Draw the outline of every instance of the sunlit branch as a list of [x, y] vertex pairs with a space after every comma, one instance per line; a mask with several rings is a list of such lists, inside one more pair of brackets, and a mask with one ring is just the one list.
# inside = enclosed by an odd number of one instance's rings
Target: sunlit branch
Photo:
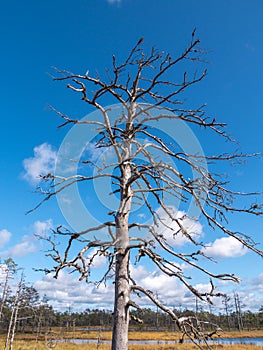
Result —
[[[130, 257], [135, 258], [135, 264], [139, 264], [147, 257], [162, 274], [176, 279], [195, 296], [211, 304], [213, 296], [221, 296], [214, 285], [214, 280], [239, 282], [237, 276], [225, 273], [217, 274], [202, 266], [202, 258], [209, 262], [214, 262], [213, 257], [209, 257], [206, 252], [207, 247], [187, 224], [187, 220], [197, 221], [198, 217], [191, 217], [184, 208], [193, 203], [205, 223], [216, 232], [235, 239], [240, 243], [263, 258], [263, 253], [249, 235], [237, 231], [228, 227], [228, 213], [243, 214], [259, 217], [263, 215], [262, 192], [255, 191], [245, 192], [232, 190], [226, 177], [215, 174], [211, 170], [214, 164], [226, 162], [242, 163], [245, 159], [262, 155], [258, 153], [246, 154], [241, 152], [225, 153], [217, 155], [190, 154], [181, 149], [179, 145], [170, 144], [154, 125], [166, 121], [170, 121], [171, 127], [179, 121], [203, 131], [211, 131], [213, 136], [229, 141], [236, 142], [225, 130], [225, 123], [218, 122], [215, 118], [205, 117], [204, 105], [196, 108], [187, 108], [185, 96], [193, 87], [204, 79], [207, 73], [201, 65], [200, 70], [193, 71], [192, 63], [204, 63], [203, 56], [205, 52], [201, 49], [193, 31], [190, 44], [176, 58], [152, 48], [148, 53], [143, 50], [143, 39], [139, 40], [123, 61], [119, 63], [113, 54], [112, 59], [112, 67], [102, 76], [88, 72], [81, 75], [55, 68], [56, 75], [53, 80], [65, 82], [68, 89], [76, 93], [90, 110], [100, 111], [98, 120], [82, 119], [66, 115], [50, 107], [62, 120], [60, 127], [70, 124], [96, 125], [94, 147], [105, 156], [93, 159], [91, 154], [80, 160], [81, 168], [74, 169], [78, 174], [70, 174], [71, 169], [62, 169], [66, 175], [50, 173], [41, 177], [42, 183], [38, 190], [44, 197], [40, 203], [28, 212], [33, 211], [46, 201], [70, 187], [84, 182], [91, 184], [103, 179], [109, 179], [112, 187], [106, 194], [116, 195], [117, 205], [104, 214], [110, 215], [112, 220], [90, 227], [80, 232], [70, 231], [61, 226], [53, 231], [53, 236], [44, 238], [50, 245], [47, 255], [52, 258], [55, 266], [51, 270], [57, 278], [61, 270], [68, 269], [79, 274], [81, 280], [91, 281], [91, 271], [97, 258], [103, 257], [107, 262], [104, 267], [102, 277], [97, 281], [92, 281], [99, 285], [114, 277], [115, 297], [114, 325], [123, 323], [119, 329], [125, 326], [128, 333], [129, 306], [138, 307], [130, 298], [130, 290], [138, 295], [143, 294], [159, 308], [171, 316], [183, 334], [182, 341], [185, 334], [202, 350], [201, 339], [209, 350], [211, 348], [207, 341], [216, 331], [204, 332], [205, 323], [192, 316], [180, 319], [151, 292], [138, 285], [130, 270]], [[182, 266], [177, 263], [182, 263], [201, 272], [210, 279], [210, 291], [202, 293], [191, 282], [191, 276], [185, 276]], [[143, 208], [141, 213], [150, 215], [152, 222], [145, 224], [138, 223], [131, 208], [139, 203]], [[106, 98], [112, 102], [121, 104], [122, 109], [117, 116], [112, 115], [109, 108], [103, 106]], [[189, 243], [189, 251], [181, 254], [175, 243], [182, 238]], [[96, 238], [96, 233], [107, 232], [107, 238], [102, 240]], [[57, 237], [66, 241], [64, 248], [58, 246]], [[250, 202], [240, 206], [238, 199], [244, 200], [248, 195]], [[173, 201], [183, 205], [176, 210]], [[79, 174], [84, 167], [88, 175]], [[115, 346], [117, 350], [116, 336], [114, 327]], [[183, 71], [179, 75], [178, 72], [183, 66]], [[118, 318], [120, 314], [128, 317]]]

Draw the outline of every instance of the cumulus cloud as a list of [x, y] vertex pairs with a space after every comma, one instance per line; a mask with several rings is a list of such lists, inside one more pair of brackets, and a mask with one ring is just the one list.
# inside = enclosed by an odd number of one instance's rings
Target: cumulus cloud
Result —
[[95, 248], [88, 254], [88, 259], [92, 259], [92, 265], [90, 265], [94, 268], [100, 268], [105, 266], [107, 262], [107, 260], [105, 256], [99, 254], [99, 250]]
[[[74, 275], [68, 274], [62, 271], [57, 279], [53, 278], [52, 274], [49, 274], [34, 283], [34, 287], [39, 291], [40, 295], [46, 295], [53, 307], [60, 309], [66, 306], [71, 306], [76, 310], [82, 310], [89, 307], [101, 307], [113, 309], [114, 287], [113, 281], [108, 281], [107, 285], [101, 284], [98, 288], [94, 285], [79, 281]], [[164, 275], [158, 271], [148, 272], [144, 266], [135, 267], [131, 266], [131, 275], [135, 278], [139, 285], [143, 286], [146, 289], [151, 290], [154, 294], [158, 293], [159, 300], [169, 306], [173, 307], [180, 304], [189, 305], [194, 304], [194, 300], [193, 296], [189, 294], [186, 288], [180, 284], [177, 280]], [[151, 303], [146, 297], [142, 297], [136, 301], [136, 295], [133, 295], [133, 299], [143, 306], [149, 306]]]
[[[180, 304], [189, 305], [193, 300], [193, 296], [189, 294], [187, 288], [179, 282], [177, 278], [172, 278], [162, 273], [161, 271], [157, 270], [151, 272], [147, 270], [144, 266], [141, 265], [137, 267], [131, 266], [130, 269], [131, 276], [132, 276], [138, 285], [140, 285], [147, 290], [150, 290], [154, 295], [158, 295], [158, 299], [163, 303], [168, 306], [174, 307]], [[137, 301], [141, 305], [152, 305], [148, 298], [142, 297]]]
[[11, 239], [11, 234], [8, 230], [4, 229], [3, 229], [1, 230], [0, 231], [0, 247], [3, 247], [8, 241], [9, 243], [10, 237]]
[[85, 155], [87, 154], [89, 156], [89, 160], [93, 162], [96, 162], [101, 155], [106, 151], [104, 150], [106, 149], [97, 147], [96, 143], [89, 142], [86, 146], [84, 154]]
[[[262, 299], [263, 297], [263, 273], [260, 274], [254, 278], [248, 281], [247, 285], [252, 291], [256, 291], [255, 290], [262, 295]], [[262, 304], [263, 306], [263, 303]]]
[[34, 241], [34, 237], [33, 240], [31, 235], [24, 235], [21, 242], [15, 245], [10, 247], [6, 250], [2, 252], [1, 251], [1, 256], [6, 257], [23, 257], [27, 255], [36, 251], [36, 245]]
[[189, 242], [189, 238], [185, 236], [180, 228], [181, 225], [192, 238], [196, 240], [203, 235], [202, 226], [199, 221], [193, 219], [188, 217], [185, 212], [181, 211], [177, 211], [176, 207], [170, 207], [169, 211], [171, 214], [178, 222], [172, 220], [166, 212], [162, 209], [157, 209], [157, 214], [160, 219], [158, 223], [155, 227], [156, 231], [161, 235], [165, 237], [168, 244], [172, 246], [181, 246]]
[[[113, 281], [108, 281], [107, 285], [101, 284], [98, 288], [94, 285], [79, 281], [77, 277], [62, 271], [59, 275], [57, 280], [50, 273], [34, 283], [34, 287], [39, 291], [40, 295], [46, 295], [53, 307], [60, 309], [66, 306], [66, 305], [71, 306], [76, 310], [82, 310], [89, 307], [101, 307], [113, 309], [114, 287]], [[189, 305], [189, 303], [194, 303], [194, 299], [191, 294], [190, 297], [187, 293], [187, 289], [179, 283], [176, 279], [170, 278], [157, 271], [150, 272], [143, 266], [139, 266], [137, 267], [131, 266], [131, 274], [140, 285], [146, 289], [151, 290], [154, 294], [158, 292], [158, 298], [167, 305], [173, 307], [179, 304]], [[147, 298], [141, 297], [138, 301], [139, 305], [146, 306], [151, 304]], [[136, 300], [135, 294], [132, 299]]]
[[241, 243], [236, 239], [233, 237], [225, 237], [217, 239], [215, 241], [207, 244], [205, 249], [203, 249], [204, 253], [210, 256], [215, 257], [227, 258], [232, 257], [239, 257], [245, 255], [248, 251], [248, 249]]
[[257, 311], [262, 307], [263, 303], [263, 273], [262, 273], [257, 276], [253, 278], [246, 280], [244, 284], [244, 288], [243, 291], [239, 292], [239, 294], [243, 304], [247, 307], [245, 308], [252, 310]]
[[111, 147], [98, 147], [96, 142], [88, 142], [82, 155], [81, 154], [82, 158], [86, 158], [86, 157], [92, 162], [96, 162], [100, 161], [104, 162], [106, 158], [108, 161], [113, 155], [114, 157], [114, 153]]
[[[102, 308], [113, 309], [114, 287], [113, 281], [108, 281], [107, 285], [101, 284], [98, 288], [92, 284], [87, 284], [78, 280], [77, 276], [61, 271], [57, 280], [51, 274], [45, 275], [42, 279], [35, 282], [34, 286], [42, 296], [46, 295], [50, 303], [54, 308], [62, 310], [70, 306], [75, 310], [82, 311], [86, 308]], [[182, 306], [185, 308], [194, 309], [196, 302], [195, 296], [183, 285], [175, 278], [171, 278], [157, 270], [149, 271], [146, 266], [142, 265], [135, 266], [131, 265], [130, 270], [131, 276], [135, 279], [137, 284], [152, 292], [162, 303], [171, 308]], [[235, 290], [239, 294], [242, 304], [246, 304], [244, 308], [257, 311], [263, 303], [262, 291], [263, 289], [263, 273], [255, 279], [250, 281], [244, 286], [243, 284], [243, 289]], [[142, 307], [153, 306], [147, 297], [142, 296], [138, 299], [136, 295], [132, 295], [132, 299]], [[198, 283], [193, 286], [202, 293], [211, 291], [211, 287], [210, 283]], [[220, 298], [213, 298], [213, 302], [215, 310], [223, 310], [222, 301]], [[226, 289], [225, 290], [223, 284], [218, 291], [227, 292], [228, 295], [233, 298], [233, 285]], [[199, 302], [206, 309], [209, 305]], [[257, 290], [259, 284], [262, 288]]]
[[53, 171], [54, 169], [57, 155], [55, 151], [53, 150], [51, 145], [47, 143], [42, 144], [34, 148], [34, 156], [23, 160], [23, 165], [25, 172], [23, 175], [24, 179], [33, 184], [35, 184], [39, 179], [39, 175], [45, 175]]
[[34, 234], [41, 236], [43, 236], [50, 231], [50, 230], [53, 226], [52, 220], [50, 219], [43, 221], [36, 221], [33, 225]]
[[61, 272], [56, 280], [50, 273], [34, 283], [34, 287], [39, 291], [40, 295], [46, 295], [53, 307], [60, 309], [73, 305], [75, 310], [82, 310], [89, 307], [106, 306], [110, 308], [113, 306], [114, 287], [112, 283], [108, 283], [105, 287], [104, 283], [97, 288], [97, 287], [91, 284], [86, 284], [85, 282], [81, 282], [76, 278], [71, 275], [64, 272]]
[[[0, 256], [5, 258], [8, 257], [24, 257], [29, 254], [37, 251], [37, 239], [34, 234], [44, 236], [46, 232], [48, 232], [52, 226], [52, 220], [50, 219], [45, 221], [36, 221], [30, 229], [32, 232], [28, 234], [23, 236], [20, 242], [14, 245], [9, 246], [8, 248], [0, 252]], [[9, 241], [12, 234], [6, 230], [0, 230], [0, 242], [3, 247], [3, 242], [1, 238], [6, 239], [5, 244]]]

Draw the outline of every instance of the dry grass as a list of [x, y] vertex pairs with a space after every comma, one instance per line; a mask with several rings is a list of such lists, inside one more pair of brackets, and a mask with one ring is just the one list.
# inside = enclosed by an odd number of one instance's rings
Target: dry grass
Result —
[[252, 338], [263, 337], [263, 330], [243, 330], [242, 332], [236, 331], [226, 332], [222, 332], [222, 337], [229, 338], [243, 338], [247, 337], [248, 338]]
[[[21, 335], [17, 334], [15, 340], [13, 350], [48, 350], [44, 340], [44, 335], [38, 343], [35, 342], [35, 336], [28, 334]], [[101, 340], [111, 340], [111, 332], [107, 331], [106, 332], [94, 331], [89, 331], [79, 330], [75, 332], [67, 332], [57, 329], [54, 331], [58, 334], [59, 338], [63, 338], [98, 339], [99, 335]], [[180, 334], [173, 332], [142, 332], [134, 331], [129, 333], [129, 340], [178, 340]], [[193, 350], [198, 349], [192, 344], [177, 344], [173, 345], [169, 344], [151, 345], [139, 345], [130, 345], [128, 350]], [[100, 344], [99, 346], [95, 343], [88, 344], [58, 343], [54, 349], [57, 350], [110, 350], [110, 344]], [[216, 344], [212, 346], [214, 350], [263, 350], [263, 346], [249, 345], [243, 345], [239, 344], [235, 345], [220, 345]], [[259, 331], [232, 332], [225, 332], [221, 334], [221, 337], [227, 337], [231, 338], [238, 337], [263, 337], [263, 331]], [[4, 336], [0, 336], [0, 349], [4, 349]]]
[[[130, 345], [128, 350], [194, 350], [198, 349], [191, 344], [178, 344], [176, 345]], [[97, 344], [79, 344], [67, 343], [58, 344], [55, 348], [55, 350], [98, 350], [96, 349], [103, 350], [110, 350], [110, 345], [102, 344], [97, 347]], [[44, 342], [38, 343], [33, 342], [29, 341], [15, 341], [14, 345], [13, 350], [48, 350]], [[214, 345], [214, 350], [262, 350], [263, 348], [262, 346], [245, 345]], [[3, 349], [4, 347], [4, 343], [0, 341], [0, 348]]]
[[[178, 332], [168, 332], [146, 331], [130, 331], [129, 334], [129, 340], [178, 340], [181, 334]], [[74, 332], [62, 332], [62, 337], [68, 339], [72, 338], [87, 339], [97, 339], [99, 334], [101, 339], [106, 340], [111, 340], [112, 335], [110, 331], [104, 331], [100, 332], [99, 329], [97, 331], [91, 330], [93, 331], [83, 330], [78, 330]], [[221, 332], [219, 337], [230, 338], [241, 338], [248, 337], [250, 338], [263, 337], [263, 330], [254, 330], [252, 331], [244, 331], [240, 332], [236, 331], [230, 332]], [[58, 329], [56, 333], [61, 333]]]

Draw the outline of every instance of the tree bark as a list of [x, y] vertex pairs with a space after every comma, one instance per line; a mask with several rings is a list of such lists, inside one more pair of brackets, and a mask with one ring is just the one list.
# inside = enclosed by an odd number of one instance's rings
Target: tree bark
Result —
[[128, 221], [131, 208], [132, 195], [132, 190], [129, 181], [131, 177], [131, 166], [128, 160], [130, 156], [130, 143], [128, 140], [124, 147], [123, 158], [123, 164], [120, 168], [121, 172], [121, 177], [120, 206], [115, 218], [117, 243], [115, 251], [116, 252], [115, 267], [115, 291], [114, 314], [114, 323], [112, 339], [112, 350], [124, 350], [128, 349], [128, 338], [129, 316], [130, 287], [129, 282], [129, 234]]
[[129, 251], [125, 255], [119, 254], [116, 258], [115, 286], [115, 294], [114, 317], [114, 322], [112, 342], [112, 350], [123, 350], [128, 349], [128, 338], [129, 316], [129, 300], [130, 290], [128, 273], [129, 263]]
[[11, 314], [10, 321], [9, 319], [9, 324], [7, 333], [6, 338], [4, 350], [7, 350], [8, 348], [8, 347], [10, 340], [11, 335], [12, 327], [14, 320], [15, 307], [13, 307]]
[[10, 341], [10, 345], [9, 350], [12, 350], [13, 349], [13, 345], [15, 334], [17, 324], [17, 320], [19, 309], [19, 304], [17, 304], [15, 308], [14, 317], [12, 328], [12, 331]]
[[7, 294], [8, 288], [9, 274], [10, 270], [10, 266], [7, 266], [5, 278], [5, 281], [2, 293], [0, 308], [0, 321], [2, 321], [3, 314], [3, 310]]

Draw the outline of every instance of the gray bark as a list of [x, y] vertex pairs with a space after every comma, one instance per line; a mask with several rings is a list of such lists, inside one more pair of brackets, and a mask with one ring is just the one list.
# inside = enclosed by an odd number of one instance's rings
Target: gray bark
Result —
[[8, 331], [6, 339], [5, 346], [4, 350], [11, 350], [13, 349], [13, 345], [15, 334], [17, 322], [18, 313], [20, 308], [20, 303], [21, 293], [23, 286], [24, 280], [24, 276], [22, 272], [20, 281], [17, 288], [16, 294], [12, 311], [9, 324]]
[[128, 338], [129, 316], [129, 301], [130, 289], [128, 276], [129, 258], [129, 251], [124, 255], [119, 254], [116, 258], [116, 264], [115, 287], [115, 294], [114, 317], [114, 322], [112, 342], [112, 350], [123, 350], [128, 349]]
[[117, 238], [119, 241], [116, 248], [115, 273], [115, 294], [114, 317], [114, 324], [112, 342], [112, 350], [123, 350], [128, 349], [128, 338], [129, 316], [130, 287], [129, 282], [129, 249], [127, 249], [129, 244], [128, 225], [128, 218], [130, 210], [130, 190], [122, 197], [120, 211], [116, 218], [116, 230]]
[[[200, 322], [196, 317], [189, 317], [179, 320], [175, 314], [155, 297], [152, 292], [137, 284], [129, 270], [129, 250], [137, 251], [136, 263], [143, 257], [149, 258], [156, 268], [166, 276], [177, 279], [201, 300], [211, 303], [213, 297], [223, 296], [216, 289], [213, 282], [217, 280], [240, 282], [235, 275], [227, 273], [216, 274], [206, 268], [202, 263], [203, 257], [212, 262], [204, 244], [185, 223], [184, 219], [197, 220], [200, 213], [204, 221], [210, 228], [236, 240], [252, 251], [263, 257], [263, 251], [258, 249], [255, 242], [242, 232], [229, 228], [227, 218], [229, 213], [243, 213], [259, 216], [263, 216], [262, 205], [257, 199], [261, 192], [244, 193], [231, 190], [228, 186], [229, 180], [214, 173], [207, 169], [207, 164], [241, 161], [260, 154], [227, 153], [207, 156], [200, 150], [185, 149], [175, 140], [170, 143], [169, 138], [162, 138], [157, 129], [151, 127], [154, 122], [170, 121], [172, 130], [176, 131], [176, 119], [191, 126], [211, 131], [229, 141], [234, 141], [224, 128], [225, 124], [204, 115], [204, 106], [189, 108], [185, 102], [184, 92], [205, 78], [206, 72], [197, 73], [187, 62], [204, 62], [205, 51], [199, 47], [200, 40], [196, 39], [194, 30], [189, 44], [180, 55], [174, 58], [170, 55], [152, 48], [147, 54], [142, 47], [143, 39], [139, 40], [123, 63], [118, 63], [114, 54], [112, 58], [113, 69], [108, 71], [105, 79], [98, 75], [78, 75], [62, 70], [55, 69], [58, 75], [54, 80], [67, 82], [67, 87], [73, 91], [80, 94], [83, 101], [100, 112], [102, 119], [80, 120], [68, 116], [52, 108], [63, 120], [61, 127], [67, 125], [84, 124], [97, 127], [101, 137], [97, 148], [111, 147], [117, 157], [112, 164], [106, 160], [96, 164], [87, 159], [87, 164], [94, 166], [95, 172], [90, 176], [72, 174], [66, 177], [58, 173], [41, 175], [42, 182], [51, 184], [48, 191], [39, 190], [45, 194], [45, 198], [29, 212], [35, 210], [43, 203], [70, 186], [82, 181], [93, 181], [104, 178], [110, 178], [118, 188], [112, 193], [120, 193], [119, 208], [115, 208], [108, 214], [114, 217], [114, 222], [108, 221], [80, 232], [72, 232], [59, 226], [52, 237], [44, 238], [52, 247], [47, 255], [53, 259], [55, 266], [50, 270], [45, 267], [44, 272], [54, 272], [54, 277], [58, 277], [60, 271], [68, 267], [80, 273], [80, 280], [85, 279], [88, 283], [93, 259], [99, 254], [108, 258], [108, 268], [100, 282], [107, 281], [114, 269], [115, 281], [114, 325], [113, 331], [112, 350], [128, 350], [129, 305], [134, 305], [130, 299], [130, 291], [142, 294], [162, 310], [169, 314], [186, 336], [201, 350], [200, 340], [204, 341], [206, 347], [211, 349], [206, 340], [218, 331], [216, 326], [214, 332], [205, 333], [199, 328]], [[197, 290], [179, 266], [184, 263], [210, 277], [210, 291], [204, 292]], [[152, 224], [137, 222], [135, 218], [129, 222], [129, 216], [133, 194], [147, 209], [153, 220]], [[162, 231], [161, 227], [170, 228], [175, 242], [179, 233], [192, 245], [193, 251], [186, 254], [169, 243]], [[182, 217], [177, 217], [178, 209], [171, 209], [171, 197], [191, 208], [195, 202], [197, 212], [187, 213]], [[113, 109], [102, 107], [106, 95], [122, 105], [122, 111], [116, 118], [107, 112]], [[81, 239], [88, 233], [96, 233], [105, 228], [109, 230], [110, 241]], [[129, 229], [146, 230], [152, 238], [129, 237]], [[68, 235], [68, 244], [62, 254], [57, 246], [56, 237], [64, 238]], [[252, 196], [251, 204], [243, 208], [243, 196]], [[76, 256], [73, 246], [81, 242], [85, 243]], [[87, 252], [94, 248], [98, 249], [90, 259]], [[113, 167], [121, 172], [117, 175], [107, 171]], [[180, 68], [187, 69], [178, 75]], [[241, 206], [236, 202], [240, 198]], [[175, 224], [170, 225], [167, 219]], [[177, 168], [176, 164], [183, 166]], [[60, 156], [65, 156], [62, 151]]]
[[5, 302], [7, 294], [8, 287], [9, 275], [10, 270], [10, 266], [7, 266], [5, 278], [5, 281], [2, 293], [0, 308], [0, 322], [2, 319], [3, 313], [3, 309]]
[[12, 311], [9, 323], [8, 330], [6, 338], [4, 350], [7, 350], [8, 348], [8, 347], [10, 340], [12, 328], [14, 320], [15, 308], [13, 308]]
[[15, 308], [14, 317], [14, 319], [12, 327], [12, 331], [11, 335], [10, 342], [9, 350], [12, 350], [13, 348], [13, 344], [16, 330], [18, 314], [19, 310], [19, 304], [17, 304]]
[[[128, 221], [131, 208], [132, 197], [133, 195], [129, 181], [131, 177], [131, 167], [129, 161], [131, 150], [131, 143], [129, 139], [123, 142], [122, 165], [120, 166], [122, 182], [121, 180], [120, 206], [115, 218], [117, 243], [116, 248], [115, 271], [115, 292], [114, 315], [114, 323], [112, 339], [112, 350], [123, 350], [128, 349], [128, 338], [129, 316], [130, 289], [129, 280], [129, 236]], [[131, 107], [126, 126], [126, 132], [128, 133], [132, 127], [132, 118], [134, 111], [132, 107]]]

